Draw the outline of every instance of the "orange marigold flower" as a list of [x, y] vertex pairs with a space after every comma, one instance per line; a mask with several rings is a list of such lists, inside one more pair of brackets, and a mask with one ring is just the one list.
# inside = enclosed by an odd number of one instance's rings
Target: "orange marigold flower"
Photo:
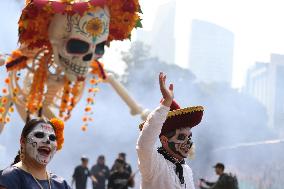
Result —
[[5, 120], [7, 124], [9, 121], [10, 123], [10, 117], [7, 116]]
[[85, 112], [90, 112], [91, 111], [91, 107], [89, 106], [88, 105], [85, 109]]
[[4, 121], [4, 120], [1, 116], [0, 118], [0, 123], [3, 123]]
[[92, 103], [94, 102], [94, 99], [90, 97], [87, 98], [87, 103], [91, 104]]
[[95, 19], [91, 19], [90, 22], [89, 20], [86, 26], [86, 29], [89, 34], [93, 36], [97, 36], [101, 34], [103, 32], [103, 28], [102, 21], [98, 18], [93, 18]]
[[6, 104], [8, 100], [7, 97], [2, 97], [1, 102], [2, 104]]
[[93, 85], [97, 83], [96, 79], [91, 79], [90, 81], [90, 85], [91, 84]]
[[84, 122], [88, 121], [88, 118], [87, 117], [83, 117], [82, 121], [83, 119], [83, 123]]
[[86, 131], [87, 130], [87, 126], [85, 125], [84, 124], [81, 128], [82, 131]]
[[13, 91], [16, 95], [18, 93], [18, 89], [16, 88], [14, 88]]
[[6, 84], [9, 84], [10, 83], [10, 79], [8, 78], [6, 78], [5, 81]]
[[69, 105], [67, 109], [70, 111], [74, 108], [73, 107], [72, 105]]
[[53, 125], [55, 128], [55, 132], [57, 139], [57, 150], [60, 150], [62, 148], [64, 141], [64, 122], [61, 120], [56, 118], [52, 118], [50, 121]]
[[4, 113], [6, 109], [4, 107], [0, 107], [0, 113]]
[[6, 94], [8, 93], [8, 90], [5, 88], [3, 88], [2, 91], [5, 95]]
[[10, 107], [9, 110], [9, 112], [13, 113], [14, 112], [14, 108], [12, 107]]

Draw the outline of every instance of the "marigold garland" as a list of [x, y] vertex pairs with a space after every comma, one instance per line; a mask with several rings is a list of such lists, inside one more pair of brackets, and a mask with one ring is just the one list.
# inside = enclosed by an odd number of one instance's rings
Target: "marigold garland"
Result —
[[46, 61], [46, 57], [51, 57], [51, 53], [48, 52], [48, 55], [46, 52], [44, 56], [43, 55], [39, 61], [39, 65], [37, 69], [34, 74], [33, 80], [29, 94], [27, 101], [27, 108], [30, 113], [34, 113], [40, 109], [43, 103], [43, 97], [44, 87], [47, 77], [47, 71], [48, 71], [47, 67], [48, 65]]
[[[82, 119], [84, 123], [84, 124], [81, 128], [82, 131], [86, 131], [90, 121], [91, 123], [93, 120], [93, 118], [91, 117], [93, 114], [92, 106], [93, 106], [95, 101], [94, 99], [97, 92], [99, 92], [99, 89], [97, 87], [98, 83], [99, 83], [103, 81], [98, 75], [99, 74], [94, 74], [92, 78], [90, 78], [89, 83], [90, 81], [91, 88], [89, 88], [88, 92], [88, 96], [86, 100], [86, 106], [84, 110], [85, 111], [84, 115]], [[96, 78], [97, 76], [98, 78], [98, 79]]]
[[70, 81], [66, 78], [65, 77], [65, 82], [62, 96], [61, 101], [61, 103], [59, 111], [59, 115], [62, 119], [64, 116], [64, 112], [66, 112], [68, 105], [69, 100], [70, 102], [70, 95], [71, 85], [71, 81]]
[[[138, 0], [111, 0], [97, 1], [91, 0], [87, 2], [83, 2], [77, 3], [73, 0], [57, 1], [45, 0], [47, 1], [26, 1], [26, 6], [22, 12], [22, 14], [18, 23], [19, 27], [19, 40], [21, 44], [25, 44], [28, 48], [32, 49], [34, 48], [51, 47], [48, 36], [48, 28], [51, 21], [55, 13], [66, 14], [72, 15], [78, 13], [82, 15], [89, 11], [94, 9], [99, 6], [107, 5], [109, 9], [111, 19], [110, 17], [109, 34], [108, 41], [117, 40], [122, 40], [130, 38], [133, 28], [142, 27], [141, 20], [138, 13], [142, 13]], [[91, 24], [99, 24], [95, 19]], [[96, 33], [99, 31], [94, 31], [92, 32]]]
[[95, 75], [96, 75], [100, 78], [102, 79], [106, 79], [106, 74], [103, 67], [105, 66], [100, 62], [98, 60], [94, 60], [91, 64], [92, 71], [90, 72]]
[[63, 149], [62, 148], [64, 141], [64, 122], [61, 120], [57, 118], [53, 118], [51, 119], [50, 120], [50, 121], [54, 127], [56, 136], [57, 144], [57, 150]]
[[81, 86], [84, 85], [84, 82], [80, 81], [76, 81], [71, 91], [72, 97], [70, 101], [70, 104], [68, 109], [67, 116], [65, 119], [66, 120], [70, 118], [71, 114], [71, 112], [77, 103], [77, 100], [76, 100], [79, 94]]
[[77, 98], [80, 92], [80, 87], [81, 89], [83, 84], [84, 86], [84, 82], [80, 81], [76, 81], [74, 84], [66, 78], [65, 77], [65, 82], [63, 92], [61, 99], [61, 103], [59, 111], [59, 116], [65, 120], [65, 121], [69, 119], [71, 117], [71, 113], [73, 109], [77, 103]]

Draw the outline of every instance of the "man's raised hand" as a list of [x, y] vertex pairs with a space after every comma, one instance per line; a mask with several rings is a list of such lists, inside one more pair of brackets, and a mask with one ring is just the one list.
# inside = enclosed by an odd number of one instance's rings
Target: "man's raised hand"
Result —
[[160, 72], [159, 77], [160, 90], [163, 97], [163, 99], [161, 103], [165, 106], [170, 107], [174, 97], [173, 88], [173, 84], [170, 84], [168, 88], [167, 88], [165, 83], [166, 81], [166, 75], [162, 72]]

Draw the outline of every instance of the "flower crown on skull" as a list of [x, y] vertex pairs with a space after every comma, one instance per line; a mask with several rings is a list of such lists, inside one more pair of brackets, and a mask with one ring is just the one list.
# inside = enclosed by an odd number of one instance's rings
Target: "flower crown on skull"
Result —
[[[44, 46], [50, 47], [51, 45], [49, 39], [48, 32], [48, 28], [51, 21], [55, 13], [73, 15], [77, 13], [83, 16], [88, 11], [95, 9], [98, 7], [102, 7], [106, 6], [109, 10], [110, 16], [109, 32], [108, 41], [109, 42], [113, 40], [122, 40], [130, 38], [133, 28], [142, 27], [140, 18], [138, 13], [142, 13], [138, 0], [93, 0], [81, 2], [77, 2], [74, 0], [64, 0], [60, 1], [42, 0], [26, 0], [26, 6], [22, 12], [19, 22], [19, 42], [25, 45], [31, 49], [36, 48], [40, 48]], [[99, 32], [100, 28], [100, 24], [99, 20], [91, 20], [86, 27], [89, 32], [95, 35]]]

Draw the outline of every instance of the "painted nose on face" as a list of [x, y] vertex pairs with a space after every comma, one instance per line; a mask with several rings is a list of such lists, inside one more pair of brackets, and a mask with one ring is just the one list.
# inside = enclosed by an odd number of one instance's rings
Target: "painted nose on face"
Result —
[[48, 139], [47, 138], [46, 144], [50, 144], [50, 140]]
[[83, 61], [90, 61], [92, 59], [93, 55], [93, 53], [90, 53], [88, 54], [83, 57]]

